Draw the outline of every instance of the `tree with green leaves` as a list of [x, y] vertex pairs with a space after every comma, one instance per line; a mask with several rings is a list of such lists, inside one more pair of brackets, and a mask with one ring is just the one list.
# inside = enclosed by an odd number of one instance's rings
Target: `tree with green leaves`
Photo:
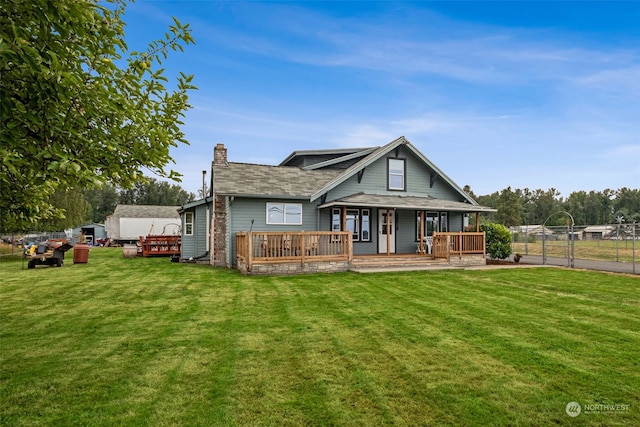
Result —
[[509, 186], [500, 193], [497, 203], [497, 207], [498, 211], [496, 217], [497, 222], [506, 226], [513, 226], [520, 225], [522, 221], [521, 214], [522, 214], [521, 191], [517, 188], [514, 192]]
[[119, 198], [118, 190], [113, 186], [109, 184], [105, 184], [100, 186], [83, 190], [82, 194], [89, 205], [89, 214], [90, 222], [99, 223], [104, 223], [107, 216], [113, 214], [116, 206], [118, 204]]
[[146, 180], [137, 182], [133, 188], [120, 190], [118, 199], [120, 204], [154, 205], [167, 206], [179, 206], [195, 200], [195, 195], [184, 190], [179, 186], [151, 178]]
[[187, 141], [181, 127], [185, 111], [189, 108], [187, 92], [193, 89], [192, 76], [179, 73], [171, 90], [164, 86], [169, 82], [162, 65], [171, 51], [180, 51], [193, 41], [189, 27], [175, 20], [163, 38], [150, 43], [146, 50], [139, 52], [129, 51], [125, 39], [123, 16], [126, 0], [108, 0], [107, 4], [97, 0], [3, 0], [0, 7], [0, 214], [2, 231], [28, 229], [30, 224], [55, 216], [56, 210], [48, 200], [57, 189], [88, 188], [105, 182], [128, 188], [142, 178], [144, 168], [160, 176], [176, 179], [180, 175], [165, 168], [172, 160], [169, 149]]
[[51, 218], [40, 221], [33, 226], [33, 230], [42, 231], [60, 231], [79, 226], [87, 222], [90, 208], [81, 191], [74, 189], [57, 189], [49, 199], [49, 203], [56, 208], [59, 214]]

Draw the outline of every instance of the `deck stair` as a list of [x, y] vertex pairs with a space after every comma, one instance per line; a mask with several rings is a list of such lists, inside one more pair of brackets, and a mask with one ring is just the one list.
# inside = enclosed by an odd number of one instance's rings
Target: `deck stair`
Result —
[[429, 269], [446, 267], [449, 265], [446, 259], [434, 259], [430, 257], [408, 254], [404, 255], [397, 255], [387, 256], [383, 255], [371, 256], [360, 256], [356, 255], [353, 257], [351, 270], [357, 272], [392, 271], [428, 270]]

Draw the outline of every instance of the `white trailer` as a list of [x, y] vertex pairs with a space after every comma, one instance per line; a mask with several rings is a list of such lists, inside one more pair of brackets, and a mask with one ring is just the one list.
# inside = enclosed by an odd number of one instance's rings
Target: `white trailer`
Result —
[[105, 224], [107, 238], [113, 243], [117, 244], [138, 242], [140, 236], [153, 235], [181, 235], [181, 220], [178, 212], [179, 206], [135, 205], [117, 205], [113, 214], [107, 217]]

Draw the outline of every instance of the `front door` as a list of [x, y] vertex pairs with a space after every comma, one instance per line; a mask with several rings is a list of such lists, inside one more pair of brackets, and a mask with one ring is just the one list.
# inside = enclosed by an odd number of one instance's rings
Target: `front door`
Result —
[[395, 211], [392, 209], [379, 209], [378, 227], [378, 231], [379, 253], [395, 253]]

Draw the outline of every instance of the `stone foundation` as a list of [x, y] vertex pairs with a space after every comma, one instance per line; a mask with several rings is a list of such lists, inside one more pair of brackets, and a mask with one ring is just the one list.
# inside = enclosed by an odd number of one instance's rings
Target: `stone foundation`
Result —
[[299, 262], [283, 263], [253, 264], [251, 271], [249, 271], [245, 263], [238, 261], [237, 268], [243, 275], [289, 275], [319, 273], [331, 273], [348, 271], [352, 265], [347, 261], [310, 262], [302, 264]]
[[449, 264], [454, 267], [479, 266], [486, 265], [486, 258], [482, 255], [465, 255], [461, 258], [457, 256], [452, 255], [449, 260]]

